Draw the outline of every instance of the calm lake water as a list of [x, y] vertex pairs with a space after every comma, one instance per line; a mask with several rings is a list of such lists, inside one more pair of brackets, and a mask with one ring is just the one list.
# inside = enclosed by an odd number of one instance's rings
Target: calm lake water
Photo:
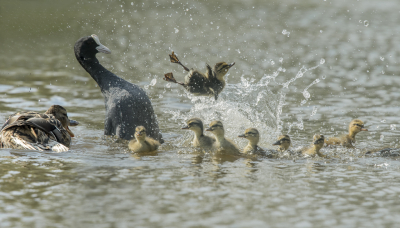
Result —
[[[70, 151], [65, 153], [45, 153], [5, 149], [0, 150], [0, 227], [94, 227], [98, 228], [155, 227], [395, 227], [399, 224], [400, 164], [398, 157], [364, 156], [365, 152], [374, 149], [399, 146], [400, 81], [399, 77], [400, 39], [400, 4], [396, 0], [348, 1], [315, 0], [247, 1], [120, 1], [0, 0], [0, 125], [12, 113], [22, 110], [44, 111], [53, 104], [63, 105], [71, 117], [81, 123], [72, 129], [75, 135]], [[73, 44], [81, 37], [97, 33], [102, 43], [112, 50], [112, 55], [99, 54], [98, 58], [104, 66], [123, 78], [144, 88], [150, 96], [166, 142], [157, 153], [145, 155], [130, 154], [127, 143], [103, 136], [104, 104], [102, 95], [96, 84], [74, 59]], [[190, 147], [191, 133], [180, 129], [190, 117], [201, 117], [206, 125], [216, 119], [222, 120], [229, 136], [242, 148], [248, 142], [236, 137], [249, 127], [257, 127], [261, 134], [261, 147], [270, 149], [277, 136], [283, 133], [291, 136], [294, 150], [309, 145], [314, 134], [320, 133], [328, 137], [345, 133], [349, 122], [356, 117], [365, 121], [369, 131], [357, 134], [357, 149], [322, 149], [331, 158], [267, 159], [221, 161], [210, 156], [196, 154]], [[178, 65], [170, 63], [168, 56], [173, 50], [185, 65], [205, 71], [205, 65], [221, 61], [237, 62], [226, 77], [228, 84], [218, 100], [189, 96], [180, 86], [162, 81], [164, 73], [173, 72], [177, 79], [183, 79], [185, 72]]]

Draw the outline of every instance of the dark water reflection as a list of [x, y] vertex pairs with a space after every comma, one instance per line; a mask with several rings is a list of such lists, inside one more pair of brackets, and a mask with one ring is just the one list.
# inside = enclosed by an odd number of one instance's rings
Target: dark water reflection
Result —
[[[45, 111], [52, 103], [66, 106], [70, 116], [82, 124], [73, 129], [75, 136], [70, 152], [60, 154], [5, 150], [0, 150], [0, 227], [392, 227], [399, 223], [397, 200], [400, 190], [398, 157], [363, 156], [365, 152], [373, 149], [398, 146], [399, 107], [398, 74], [400, 6], [397, 1], [260, 1], [204, 1], [200, 2], [164, 1], [158, 2], [136, 1], [22, 1], [2, 0], [0, 7], [0, 120], [19, 110]], [[145, 88], [152, 100], [166, 142], [157, 153], [142, 155], [130, 154], [124, 141], [103, 137], [104, 113], [103, 98], [96, 84], [74, 59], [73, 46], [76, 39], [93, 33], [98, 34], [102, 42], [112, 50], [112, 55], [98, 55], [103, 65], [122, 77]], [[349, 121], [355, 117], [364, 120], [370, 131], [357, 134], [357, 149], [323, 149], [330, 159], [312, 158], [235, 158], [231, 161], [189, 149], [191, 133], [180, 130], [180, 126], [193, 115], [203, 118], [206, 125], [215, 118], [223, 120], [228, 136], [243, 148], [247, 142], [236, 137], [248, 127], [257, 127], [261, 133], [261, 146], [269, 149], [279, 133], [291, 134], [294, 150], [310, 144], [315, 132], [330, 136], [346, 132]], [[204, 70], [206, 65], [220, 61], [237, 62], [227, 76], [228, 85], [218, 102], [190, 97], [177, 86], [162, 81], [163, 73], [172, 72], [181, 80], [185, 73], [169, 62], [168, 55], [173, 49], [185, 65]], [[305, 69], [310, 69], [284, 89], [283, 84], [294, 78]], [[277, 107], [283, 94], [285, 95], [281, 114]]]

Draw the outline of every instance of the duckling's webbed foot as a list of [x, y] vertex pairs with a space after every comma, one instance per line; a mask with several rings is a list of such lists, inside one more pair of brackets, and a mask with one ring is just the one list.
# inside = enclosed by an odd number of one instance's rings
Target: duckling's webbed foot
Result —
[[178, 82], [177, 82], [172, 73], [169, 73], [165, 74], [163, 79], [166, 81], [173, 82], [173, 83], [177, 83], [184, 86], [184, 83]]
[[191, 70], [182, 64], [174, 53], [173, 51], [172, 54], [168, 55], [170, 56], [170, 60], [172, 63], [176, 63], [182, 66], [186, 71], [190, 71]]
[[172, 73], [173, 72], [165, 74], [163, 79], [166, 81], [177, 83], [177, 82]]

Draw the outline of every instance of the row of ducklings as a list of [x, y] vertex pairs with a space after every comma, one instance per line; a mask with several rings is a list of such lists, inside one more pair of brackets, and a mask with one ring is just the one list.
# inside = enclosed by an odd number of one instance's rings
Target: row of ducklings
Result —
[[[221, 121], [212, 121], [206, 130], [212, 133], [216, 138], [204, 135], [204, 129], [202, 120], [198, 118], [189, 119], [186, 126], [182, 127], [182, 129], [190, 130], [194, 132], [194, 138], [192, 142], [192, 146], [204, 149], [211, 149], [234, 155], [240, 155], [241, 153], [239, 149], [235, 143], [229, 139], [225, 138], [225, 133], [223, 125]], [[334, 137], [327, 139], [322, 135], [318, 134], [314, 135], [312, 144], [298, 152], [299, 154], [313, 156], [317, 155], [323, 157], [325, 156], [319, 151], [325, 146], [333, 146], [338, 145], [350, 148], [354, 148], [355, 138], [356, 134], [362, 131], [368, 131], [361, 120], [355, 119], [350, 122], [349, 127], [349, 134], [338, 137]], [[135, 139], [130, 141], [129, 148], [134, 152], [147, 152], [157, 150], [160, 144], [155, 140], [149, 137], [146, 137], [146, 129], [142, 126], [136, 127]], [[254, 128], [247, 128], [244, 133], [237, 137], [246, 138], [249, 142], [242, 152], [243, 154], [266, 155], [266, 151], [258, 146], [260, 135], [258, 130]], [[283, 152], [288, 150], [291, 144], [291, 140], [289, 135], [281, 135], [273, 145], [279, 146], [279, 151]]]

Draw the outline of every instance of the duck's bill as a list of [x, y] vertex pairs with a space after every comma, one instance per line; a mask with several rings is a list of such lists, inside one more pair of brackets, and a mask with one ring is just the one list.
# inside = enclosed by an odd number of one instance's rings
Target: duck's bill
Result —
[[180, 129], [189, 129], [189, 126], [184, 126]]
[[214, 131], [210, 128], [207, 128], [206, 131]]
[[79, 122], [74, 120], [70, 120], [69, 126], [75, 126], [79, 125]]
[[235, 62], [234, 62], [230, 64], [229, 63], [229, 68], [230, 68], [235, 65]]
[[271, 145], [281, 145], [281, 141], [276, 141], [276, 142]]
[[241, 134], [243, 135], [238, 135], [238, 137], [242, 138], [246, 138], [245, 134]]
[[369, 130], [365, 128], [361, 128], [361, 131], [367, 131]]
[[100, 45], [96, 47], [97, 51], [102, 53], [109, 54], [111, 53], [111, 50], [105, 46], [101, 44]]
[[102, 53], [109, 54], [111, 53], [111, 50], [102, 44], [101, 44], [98, 36], [94, 34], [90, 36], [94, 39], [94, 40], [98, 46], [97, 48], [96, 46], [97, 51]]
[[68, 126], [67, 125], [66, 130], [72, 138], [73, 136], [74, 138], [74, 133], [70, 130]]

